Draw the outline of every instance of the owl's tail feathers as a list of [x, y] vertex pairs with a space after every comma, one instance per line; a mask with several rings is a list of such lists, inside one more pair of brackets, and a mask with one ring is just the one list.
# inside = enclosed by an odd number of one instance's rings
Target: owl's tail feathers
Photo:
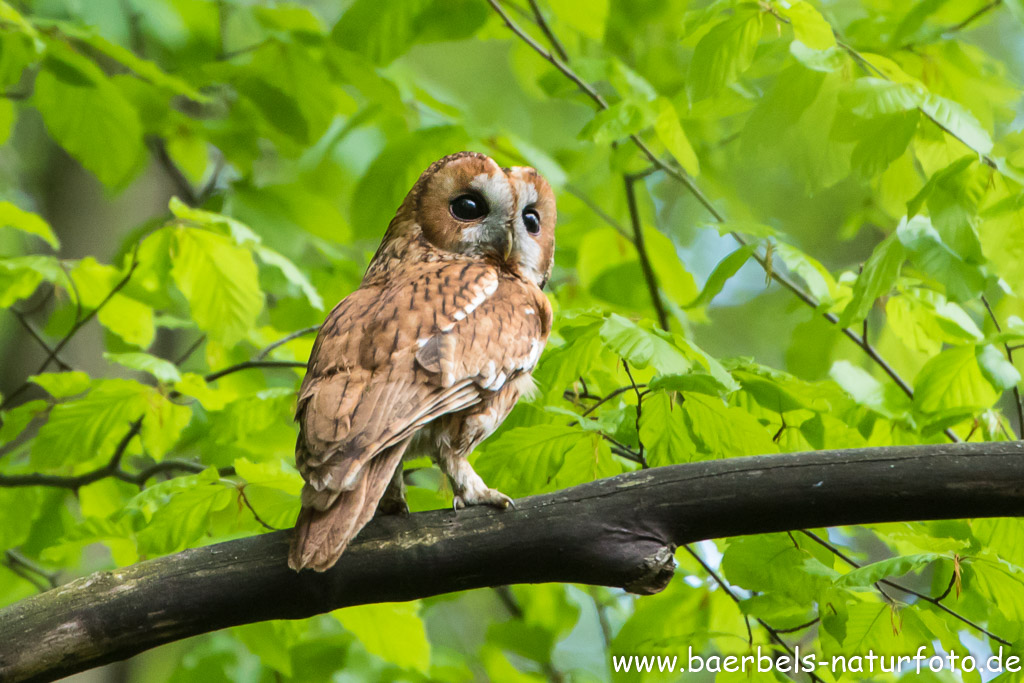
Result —
[[371, 459], [352, 489], [339, 493], [334, 501], [325, 509], [321, 510], [314, 507], [302, 507], [292, 536], [288, 562], [290, 567], [297, 571], [308, 568], [320, 572], [330, 569], [338, 560], [351, 541], [372, 518], [381, 499], [402, 459], [407, 443], [403, 442], [383, 451]]

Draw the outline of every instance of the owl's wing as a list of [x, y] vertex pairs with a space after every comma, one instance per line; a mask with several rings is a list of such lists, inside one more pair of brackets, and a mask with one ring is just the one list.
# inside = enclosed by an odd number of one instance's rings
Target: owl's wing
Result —
[[487, 263], [448, 262], [417, 265], [415, 271], [386, 285], [368, 286], [353, 293], [333, 310], [319, 334], [299, 396], [297, 415], [302, 430], [296, 455], [298, 466], [308, 483], [303, 492], [303, 505], [326, 510], [342, 492], [352, 490], [373, 457], [411, 437], [418, 429], [442, 415], [460, 411], [480, 401], [484, 392], [495, 391], [518, 373], [531, 371], [550, 331], [551, 311], [546, 297], [532, 284], [500, 273]]

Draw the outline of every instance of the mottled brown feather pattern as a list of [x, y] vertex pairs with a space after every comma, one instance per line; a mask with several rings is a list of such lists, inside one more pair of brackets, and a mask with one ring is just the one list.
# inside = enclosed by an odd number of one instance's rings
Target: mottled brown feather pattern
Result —
[[[461, 153], [437, 161], [421, 176], [394, 217], [361, 285], [332, 310], [317, 336], [299, 395], [296, 416], [300, 429], [295, 458], [306, 483], [289, 561], [292, 568], [328, 569], [373, 514], [409, 444], [436, 457], [463, 502], [503, 504], [504, 495], [487, 488], [464, 460], [472, 448], [495, 429], [514, 406], [551, 330], [551, 306], [540, 288], [550, 272], [556, 214], [550, 189], [532, 169], [501, 169], [483, 154]], [[447, 208], [454, 197], [469, 191], [478, 193], [490, 206], [490, 214], [476, 223], [457, 220]], [[527, 195], [543, 216], [541, 235], [525, 233], [521, 217]]]

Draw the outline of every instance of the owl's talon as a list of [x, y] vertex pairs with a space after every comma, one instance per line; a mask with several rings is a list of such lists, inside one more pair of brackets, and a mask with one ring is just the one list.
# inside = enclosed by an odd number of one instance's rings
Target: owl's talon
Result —
[[478, 489], [468, 488], [459, 495], [455, 496], [454, 502], [457, 510], [467, 506], [486, 505], [502, 509], [515, 508], [515, 504], [511, 498], [505, 494], [492, 488], [483, 487]]

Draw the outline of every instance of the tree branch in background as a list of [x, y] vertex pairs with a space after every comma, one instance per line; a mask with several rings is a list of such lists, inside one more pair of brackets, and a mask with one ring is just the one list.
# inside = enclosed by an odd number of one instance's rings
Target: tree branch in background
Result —
[[[541, 46], [510, 18], [497, 0], [487, 0], [493, 9], [498, 13], [510, 30], [572, 81], [602, 109], [607, 109], [609, 105], [595, 90], [566, 64]], [[683, 184], [687, 189], [712, 216], [717, 223], [725, 223], [725, 216], [716, 209], [691, 178], [682, 171], [666, 163], [655, 155], [637, 135], [631, 135], [630, 139], [657, 168]], [[877, 351], [866, 338], [847, 328], [841, 328], [843, 333], [863, 350], [873, 362], [879, 366], [909, 397], [913, 398], [913, 389]], [[754, 258], [771, 278], [795, 294], [806, 304], [817, 311], [821, 304], [795, 282], [773, 268], [766, 257], [755, 253]], [[837, 39], [838, 44], [856, 58], [867, 63], [864, 57]], [[951, 442], [960, 442], [959, 437], [948, 427], [943, 433]], [[839, 317], [827, 311], [822, 316], [833, 325], [838, 325]], [[730, 235], [741, 245], [749, 243], [745, 237], [734, 231]], [[784, 23], [790, 23], [788, 19], [778, 14], [769, 7], [767, 11]], [[631, 177], [627, 176], [627, 188]], [[647, 261], [641, 257], [642, 265]]]
[[[703, 569], [722, 589], [731, 600], [738, 605], [741, 601], [732, 588], [698, 553], [687, 544], [682, 547], [700, 564]], [[772, 627], [761, 618], [755, 618], [758, 624], [764, 628], [771, 638], [791, 656], [797, 661], [793, 648], [782, 638], [780, 631]], [[823, 683], [822, 679], [813, 672], [808, 673], [812, 681]]]
[[624, 180], [631, 225], [633, 232], [633, 240], [637, 250], [646, 285], [660, 326], [665, 330], [669, 330], [669, 320], [662, 301], [659, 286], [647, 251], [633, 184], [637, 181], [627, 176]]
[[[77, 317], [71, 328], [47, 354], [44, 360], [34, 374], [39, 374], [45, 371], [49, 364], [57, 358], [60, 352], [78, 332], [85, 325], [94, 318], [117, 293], [127, 285], [139, 264], [138, 259], [138, 251], [140, 243], [136, 243], [131, 262], [126, 274], [119, 280], [101, 301], [89, 313], [82, 317]], [[7, 408], [13, 401], [17, 397], [31, 386], [31, 382], [27, 380], [5, 397], [0, 406], [0, 410]]]
[[[877, 582], [909, 595], [912, 595], [931, 604], [984, 635], [1007, 647], [1012, 646], [1011, 642], [1000, 637], [976, 623], [958, 613], [940, 602], [949, 592], [949, 587], [942, 596], [937, 598], [924, 594], [887, 579], [883, 579]], [[838, 548], [811, 532], [801, 528], [800, 532], [812, 540], [826, 548], [844, 562], [855, 569], [863, 566], [851, 559]], [[955, 574], [951, 577], [950, 586], [954, 583]]]
[[[1018, 425], [1017, 436], [1019, 438], [1024, 437], [1024, 404], [1022, 401], [1019, 388], [1016, 384], [1012, 389], [1013, 394], [1015, 411], [1017, 416]], [[1002, 328], [986, 296], [982, 295], [981, 300], [998, 334], [1002, 332]], [[1013, 349], [1009, 344], [1004, 342], [1004, 350], [1010, 365], [1014, 364]]]
[[263, 348], [260, 352], [253, 360], [260, 361], [264, 359], [275, 349], [295, 339], [315, 333], [319, 331], [321, 325], [313, 325], [293, 332]]
[[454, 591], [519, 583], [568, 582], [619, 587], [642, 595], [662, 590], [674, 574], [674, 548], [703, 539], [827, 526], [929, 519], [1024, 515], [1024, 442], [874, 448], [724, 459], [638, 471], [519, 501], [516, 509], [502, 512], [482, 508], [374, 518], [331, 571], [294, 573], [286, 564], [290, 532], [277, 532], [199, 548], [86, 577], [0, 609], [0, 678], [7, 681], [51, 680], [185, 637], [259, 620], [303, 618], [349, 605], [410, 600]]
[[212, 382], [227, 375], [240, 371], [257, 368], [306, 368], [307, 362], [296, 361], [255, 360], [257, 361], [246, 361], [205, 375], [204, 379], [208, 382]]

